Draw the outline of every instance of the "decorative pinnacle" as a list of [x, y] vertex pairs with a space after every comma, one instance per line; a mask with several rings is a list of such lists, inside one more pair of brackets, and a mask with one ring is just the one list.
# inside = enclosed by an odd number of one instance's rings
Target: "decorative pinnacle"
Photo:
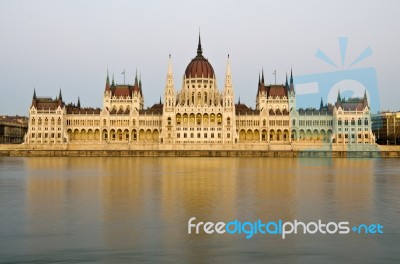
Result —
[[199, 32], [199, 38], [198, 42], [197, 55], [200, 56], [202, 55], [201, 39], [200, 34], [200, 29]]

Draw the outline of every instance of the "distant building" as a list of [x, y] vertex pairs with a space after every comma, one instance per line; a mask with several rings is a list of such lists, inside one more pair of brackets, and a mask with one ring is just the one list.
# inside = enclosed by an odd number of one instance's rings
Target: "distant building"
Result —
[[24, 137], [28, 130], [28, 119], [27, 117], [15, 116], [0, 116], [0, 144], [19, 144], [24, 142]]
[[277, 148], [290, 149], [292, 144], [299, 143], [354, 144], [373, 144], [375, 140], [371, 128], [371, 123], [368, 103], [366, 95], [362, 98], [341, 99], [339, 94], [335, 105], [324, 105], [322, 101], [320, 109], [296, 109], [296, 95], [292, 72], [284, 84], [266, 85], [264, 79], [264, 72], [259, 77], [256, 98], [256, 105], [254, 109], [240, 102], [234, 104], [234, 92], [229, 55], [227, 63], [223, 90], [218, 90], [216, 78], [212, 65], [204, 55], [199, 35], [197, 54], [189, 63], [183, 75], [181, 90], [177, 91], [174, 83], [171, 56], [169, 59], [163, 100], [144, 110], [144, 95], [141, 79], [136, 75], [134, 84], [115, 84], [113, 77], [111, 83], [107, 74], [103, 96], [103, 109], [85, 108], [81, 107], [79, 99], [77, 104], [64, 104], [61, 92], [55, 99], [37, 97], [35, 90], [29, 112], [29, 129], [25, 142], [31, 144], [98, 144], [119, 143], [131, 144], [133, 149], [135, 144], [148, 145], [166, 145], [185, 144], [196, 145], [200, 149], [209, 147], [216, 144], [224, 146], [246, 144], [256, 144], [267, 147], [277, 144]]
[[372, 130], [375, 135], [376, 139], [376, 143], [383, 145], [400, 145], [400, 112], [382, 112], [384, 113], [375, 114], [371, 116], [372, 122]]

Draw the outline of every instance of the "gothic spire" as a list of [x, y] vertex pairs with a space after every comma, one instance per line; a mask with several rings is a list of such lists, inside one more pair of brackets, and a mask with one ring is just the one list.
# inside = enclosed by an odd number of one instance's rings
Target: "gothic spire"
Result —
[[292, 70], [291, 68], [290, 82], [291, 85], [293, 82], [293, 77]]
[[321, 111], [324, 105], [323, 104], [323, 100], [321, 96], [320, 107], [320, 109]]
[[232, 79], [231, 72], [230, 61], [229, 54], [228, 54], [226, 70], [225, 81], [225, 88], [227, 89], [226, 91], [227, 93], [231, 89], [232, 85]]
[[202, 50], [201, 43], [200, 30], [199, 32], [199, 36], [198, 43], [197, 54], [198, 56], [202, 56]]
[[61, 87], [60, 89], [58, 99], [61, 100], [62, 100], [62, 98]]
[[115, 86], [114, 78], [114, 74], [113, 72], [112, 80], [112, 84], [110, 85]]
[[134, 85], [137, 86], [138, 84], [137, 70], [136, 68], [135, 78], [135, 82]]
[[166, 88], [165, 92], [167, 93], [167, 88], [172, 88], [173, 91], [174, 87], [173, 72], [172, 65], [172, 61], [171, 54], [169, 54], [168, 65], [166, 81]]
[[364, 90], [364, 94], [363, 101], [365, 106], [368, 106], [368, 101], [367, 96], [366, 89]]
[[80, 109], [81, 107], [79, 95], [78, 97], [77, 108]]
[[285, 86], [287, 90], [289, 90], [288, 77], [286, 72], [286, 79]]
[[292, 69], [291, 67], [290, 82], [290, 92], [293, 92], [294, 94], [294, 87], [293, 76]]
[[107, 71], [106, 84], [110, 85], [109, 84], [109, 72], [107, 67]]
[[340, 90], [338, 90], [337, 102], [340, 103], [341, 101], [341, 99]]
[[34, 87], [33, 99], [37, 99], [36, 94], [35, 88]]
[[167, 78], [172, 78], [173, 73], [172, 68], [172, 63], [171, 54], [169, 54], [168, 67], [167, 74]]
[[109, 91], [110, 90], [109, 77], [109, 73], [107, 68], [107, 73], [106, 82], [105, 91]]
[[264, 73], [262, 68], [262, 72], [261, 83], [264, 84], [265, 83], [264, 80]]

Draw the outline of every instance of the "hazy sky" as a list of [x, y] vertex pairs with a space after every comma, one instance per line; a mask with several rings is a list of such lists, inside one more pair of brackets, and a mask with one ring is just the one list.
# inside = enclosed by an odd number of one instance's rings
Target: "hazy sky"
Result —
[[[204, 56], [209, 59], [215, 70], [219, 89], [223, 88], [227, 54], [230, 53], [235, 99], [254, 107], [259, 72], [263, 67], [267, 84], [274, 81], [273, 70], [277, 70], [277, 82], [284, 83], [285, 74], [292, 66], [294, 75], [302, 75], [338, 70], [314, 56], [319, 48], [336, 63], [340, 64], [338, 37], [348, 37], [347, 57], [352, 60], [368, 47], [373, 50], [373, 55], [359, 63], [356, 67], [376, 67], [381, 104], [384, 110], [399, 110], [400, 68], [400, 1], [217, 1], [213, 0], [191, 1], [70, 1], [4, 1], [0, 2], [0, 75], [1, 79], [0, 114], [12, 114], [27, 115], [31, 101], [34, 87], [38, 96], [57, 96], [61, 87], [64, 101], [75, 103], [79, 95], [83, 106], [101, 107], [107, 68], [117, 83], [123, 83], [122, 70], [126, 70], [126, 82], [133, 83], [136, 69], [141, 73], [146, 107], [158, 101], [164, 90], [168, 59], [168, 54], [172, 53], [175, 88], [180, 91], [184, 71], [187, 65], [196, 54], [199, 26], [201, 33]], [[318, 106], [319, 102], [312, 101], [309, 105]]]

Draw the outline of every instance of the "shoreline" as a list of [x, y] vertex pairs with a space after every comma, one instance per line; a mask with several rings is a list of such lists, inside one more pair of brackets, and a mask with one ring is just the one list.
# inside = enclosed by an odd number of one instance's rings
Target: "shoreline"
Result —
[[348, 149], [344, 146], [318, 145], [314, 145], [312, 149], [310, 145], [304, 146], [287, 145], [275, 146], [270, 146], [250, 145], [252, 144], [227, 147], [219, 149], [215, 147], [206, 146], [191, 149], [186, 146], [176, 145], [172, 146], [164, 145], [161, 149], [159, 145], [155, 146], [143, 145], [120, 145], [116, 144], [102, 145], [85, 144], [77, 145], [70, 144], [60, 145], [22, 145], [0, 145], [0, 156], [21, 157], [281, 157], [304, 158], [314, 158], [318, 157], [323, 158], [400, 158], [400, 146], [382, 146], [378, 145], [353, 149]]

